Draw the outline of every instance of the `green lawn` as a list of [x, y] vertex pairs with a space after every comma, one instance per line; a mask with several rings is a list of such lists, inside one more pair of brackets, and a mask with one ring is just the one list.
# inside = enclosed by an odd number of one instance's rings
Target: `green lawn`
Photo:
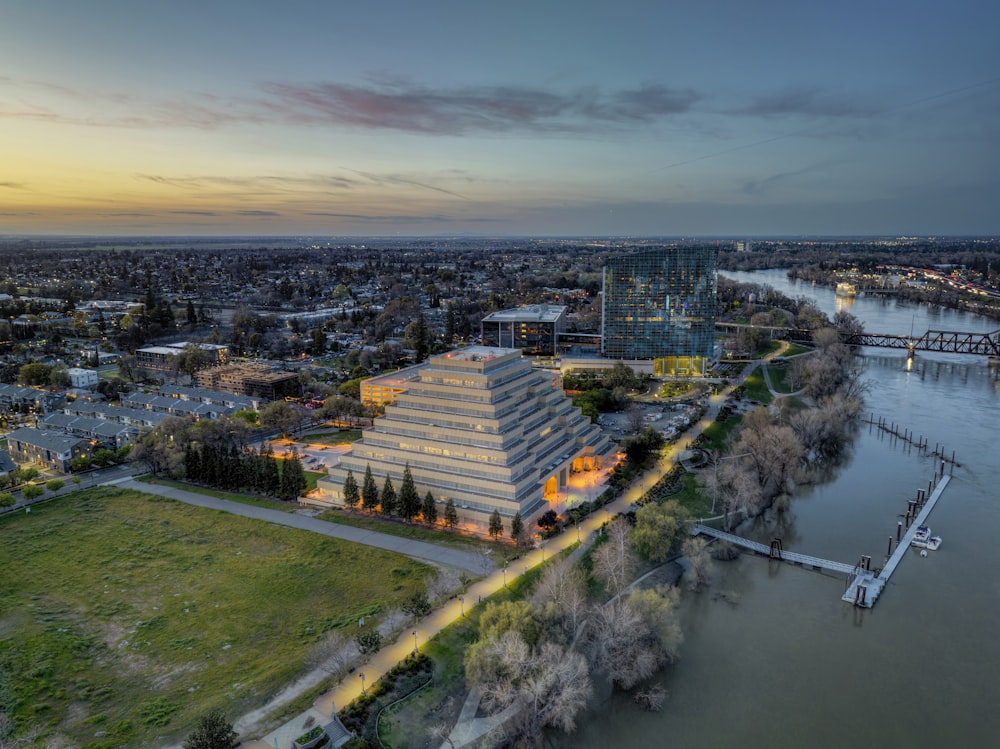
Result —
[[456, 532], [428, 527], [419, 523], [407, 523], [339, 509], [331, 509], [322, 513], [318, 519], [381, 533], [474, 551], [489, 550], [494, 562], [505, 559], [512, 560], [520, 556], [521, 551], [510, 544], [460, 534]]
[[785, 367], [768, 366], [768, 372], [770, 379], [775, 391], [782, 393], [789, 393], [793, 391], [787, 384], [788, 369]]
[[284, 502], [275, 498], [217, 490], [185, 482], [171, 480], [155, 476], [145, 476], [136, 480], [146, 483], [156, 483], [196, 493], [254, 506], [286, 512], [294, 512], [298, 507], [297, 503]]
[[[702, 485], [698, 475], [693, 473], [687, 473], [682, 476], [681, 489], [678, 493], [669, 497], [669, 499], [678, 501], [683, 507], [689, 511], [692, 517], [709, 517], [712, 505], [711, 493]], [[705, 472], [711, 471], [710, 467]]]
[[805, 353], [810, 352], [814, 349], [799, 344], [791, 343], [786, 351], [784, 355], [788, 357], [799, 355]]
[[315, 443], [316, 444], [335, 445], [350, 444], [360, 439], [363, 431], [356, 429], [342, 431], [330, 432], [313, 433], [301, 436], [296, 440], [301, 444]]
[[133, 491], [98, 487], [34, 508], [32, 513], [0, 517], [0, 700], [21, 729], [37, 726], [51, 742], [97, 749], [126, 746], [155, 746], [180, 740], [205, 711], [218, 707], [233, 717], [260, 705], [305, 669], [307, 654], [321, 632], [335, 627], [352, 627], [358, 618], [401, 603], [421, 588], [431, 568], [395, 554], [214, 511], [204, 510]]
[[742, 416], [733, 416], [723, 422], [715, 421], [702, 431], [707, 441], [704, 447], [707, 449], [725, 450], [731, 433], [742, 422]]
[[768, 405], [773, 399], [765, 383], [762, 371], [758, 368], [745, 380], [745, 397]]

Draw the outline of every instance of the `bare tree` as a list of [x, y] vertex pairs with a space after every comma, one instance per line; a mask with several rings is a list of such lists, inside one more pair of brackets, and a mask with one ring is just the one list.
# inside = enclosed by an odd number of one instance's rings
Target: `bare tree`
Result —
[[634, 402], [628, 406], [625, 413], [629, 427], [632, 433], [636, 434], [640, 432], [645, 424], [644, 413], [642, 406]]
[[459, 575], [452, 569], [439, 570], [436, 575], [428, 581], [427, 588], [427, 592], [430, 599], [439, 603], [444, 601], [455, 593], [462, 585]]
[[533, 594], [533, 602], [540, 610], [545, 619], [558, 622], [565, 634], [571, 639], [575, 638], [587, 603], [586, 582], [583, 573], [577, 564], [565, 559], [561, 559], [545, 568]]
[[315, 668], [323, 669], [337, 678], [341, 678], [360, 657], [360, 652], [354, 639], [347, 637], [341, 630], [331, 630], [311, 649], [306, 660]]
[[701, 590], [710, 580], [710, 557], [707, 550], [707, 544], [705, 540], [700, 538], [687, 538], [682, 545], [682, 552], [688, 561], [689, 566], [685, 574], [689, 588], [695, 591]]
[[676, 598], [675, 594], [654, 590], [632, 592], [629, 596], [615, 599], [605, 605], [597, 607], [588, 621], [587, 639], [593, 664], [620, 687], [627, 690], [653, 675], [663, 664], [676, 658], [681, 638], [675, 615]]
[[593, 556], [593, 572], [596, 578], [605, 584], [613, 595], [619, 595], [632, 579], [636, 564], [635, 554], [632, 548], [629, 525], [624, 518], [618, 517], [605, 528], [609, 539], [599, 547]]

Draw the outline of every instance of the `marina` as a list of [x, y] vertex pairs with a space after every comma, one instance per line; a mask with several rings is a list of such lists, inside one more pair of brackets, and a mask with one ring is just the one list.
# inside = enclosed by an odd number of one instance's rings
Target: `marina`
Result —
[[863, 555], [855, 565], [784, 550], [780, 538], [773, 539], [769, 545], [697, 523], [692, 529], [692, 535], [703, 535], [722, 540], [771, 559], [789, 563], [819, 571], [844, 574], [848, 582], [841, 600], [863, 608], [872, 608], [911, 545], [934, 551], [941, 544], [941, 537], [931, 536], [926, 521], [951, 478], [944, 474], [943, 467], [936, 487], [931, 480], [927, 490], [918, 490], [916, 499], [909, 500], [904, 522], [898, 522], [896, 536], [889, 536], [884, 566], [872, 569], [870, 555]]

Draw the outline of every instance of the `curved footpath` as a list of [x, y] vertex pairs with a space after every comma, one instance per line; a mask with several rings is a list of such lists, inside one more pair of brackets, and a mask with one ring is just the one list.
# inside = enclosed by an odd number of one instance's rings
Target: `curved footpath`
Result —
[[403, 554], [418, 560], [464, 569], [477, 576], [484, 573], [484, 557], [476, 553], [334, 523], [295, 513], [288, 513], [227, 500], [159, 484], [147, 483], [128, 479], [113, 483], [118, 486], [173, 499], [188, 504], [218, 510], [283, 526], [295, 528]]
[[[734, 383], [709, 399], [709, 407], [703, 418], [665, 452], [657, 464], [632, 483], [628, 490], [604, 508], [581, 521], [577, 529], [568, 527], [559, 535], [527, 553], [506, 570], [497, 570], [468, 588], [462, 598], [455, 598], [423, 619], [417, 626], [407, 628], [394, 643], [388, 644], [337, 685], [319, 697], [309, 709], [257, 740], [245, 739], [242, 746], [252, 749], [286, 749], [311, 726], [328, 722], [330, 715], [362, 694], [362, 682], [360, 676], [364, 674], [364, 686], [369, 687], [416, 648], [425, 643], [480, 602], [543, 561], [579, 541], [586, 544], [592, 543], [603, 524], [616, 515], [628, 511], [673, 465], [692, 440], [713, 422], [726, 398], [763, 360], [750, 363]], [[329, 525], [323, 521], [252, 507], [156, 485], [125, 482], [126, 486], [148, 492], [157, 489], [165, 496], [173, 496], [172, 491], [190, 495], [196, 499], [193, 504], [232, 511], [227, 505], [236, 505], [240, 514], [302, 528], [293, 519]], [[292, 689], [286, 689], [279, 698], [235, 721], [235, 728], [242, 737], [254, 732], [258, 721], [295, 696]], [[460, 724], [455, 727], [452, 736], [456, 748], [479, 738]], [[411, 543], [395, 537], [390, 537], [393, 544]], [[361, 530], [363, 537], [382, 535]], [[344, 526], [333, 526], [338, 529], [357, 530]], [[434, 547], [439, 552], [453, 551]], [[358, 537], [360, 544], [369, 542]], [[402, 551], [392, 545], [391, 550]]]

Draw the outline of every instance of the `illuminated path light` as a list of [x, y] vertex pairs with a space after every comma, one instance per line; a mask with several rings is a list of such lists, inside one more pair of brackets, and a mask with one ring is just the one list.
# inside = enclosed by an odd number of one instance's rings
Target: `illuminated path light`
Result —
[[[365, 663], [360, 682], [348, 677], [317, 699], [312, 708], [261, 739], [244, 741], [243, 746], [249, 749], [271, 749], [275, 740], [286, 747], [303, 732], [302, 726], [307, 717], [320, 713], [327, 717], [335, 705], [345, 706], [366, 693], [365, 678], [378, 680], [393, 667], [417, 650], [418, 636], [427, 642], [445, 628], [466, 616], [464, 601], [469, 596], [470, 606], [503, 590], [520, 575], [512, 568], [509, 580], [507, 565], [466, 588], [462, 596], [448, 602], [423, 619], [417, 629], [402, 633], [396, 641], [385, 646]], [[628, 512], [636, 501], [653, 485], [674, 466], [675, 460], [698, 434], [711, 424], [728, 394], [760, 363], [755, 361], [734, 384], [708, 398], [709, 408], [704, 418], [693, 426], [682, 442], [677, 442], [665, 449], [656, 465], [633, 483], [629, 489], [606, 507], [607, 513], [594, 512], [577, 523], [577, 538], [565, 532], [547, 540], [549, 560], [572, 545], [582, 536], [582, 544], [590, 544], [607, 520], [618, 514]], [[525, 554], [520, 560], [524, 573], [542, 564], [546, 552], [540, 547]], [[236, 731], [242, 728], [237, 721]]]

